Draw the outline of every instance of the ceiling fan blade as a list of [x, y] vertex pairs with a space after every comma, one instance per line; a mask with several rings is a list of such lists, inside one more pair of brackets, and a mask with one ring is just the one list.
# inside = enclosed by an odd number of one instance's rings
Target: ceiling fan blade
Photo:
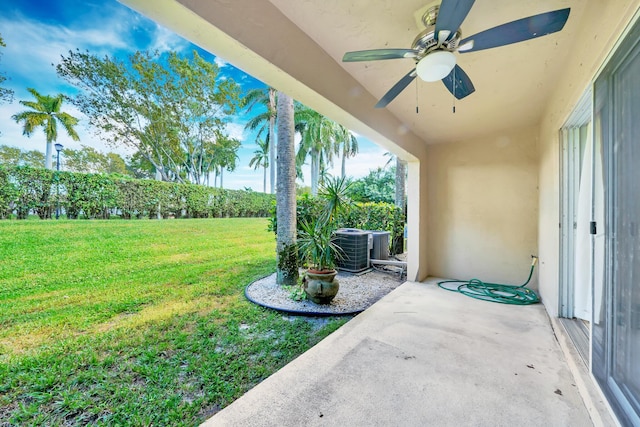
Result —
[[412, 49], [375, 49], [371, 50], [367, 50], [350, 52], [346, 52], [342, 60], [344, 62], [351, 62], [364, 61], [381, 60], [407, 58], [414, 58], [417, 56], [417, 52]]
[[457, 65], [454, 68], [442, 81], [447, 88], [457, 99], [461, 99], [469, 95], [475, 91], [474, 86], [467, 74]]
[[562, 30], [568, 18], [570, 12], [570, 8], [566, 8], [529, 17], [507, 23], [484, 31], [464, 39], [459, 43], [462, 45], [469, 41], [473, 41], [473, 47], [464, 51], [459, 51], [462, 53], [472, 52], [507, 45], [547, 35]]
[[443, 0], [440, 6], [437, 17], [436, 22], [435, 34], [437, 38], [441, 30], [450, 31], [450, 34], [455, 34], [468, 14], [475, 0]]
[[415, 69], [411, 71], [401, 79], [381, 98], [375, 106], [375, 108], [384, 108], [404, 90], [412, 81], [416, 78], [417, 74]]

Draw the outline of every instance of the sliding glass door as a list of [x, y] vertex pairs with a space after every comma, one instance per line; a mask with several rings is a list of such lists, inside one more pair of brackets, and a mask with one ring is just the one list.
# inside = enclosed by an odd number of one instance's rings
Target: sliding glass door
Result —
[[640, 25], [636, 24], [596, 82], [594, 101], [594, 142], [597, 155], [603, 162], [602, 180], [604, 192], [603, 221], [595, 226], [604, 228], [604, 252], [601, 257], [595, 256], [596, 265], [603, 273], [600, 278], [595, 276], [592, 303], [593, 320], [592, 329], [592, 370], [623, 425], [640, 425]]

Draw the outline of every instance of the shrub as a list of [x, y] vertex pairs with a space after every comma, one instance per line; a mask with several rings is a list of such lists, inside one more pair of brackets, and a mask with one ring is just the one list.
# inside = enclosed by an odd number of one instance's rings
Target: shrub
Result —
[[5, 219], [9, 217], [14, 208], [16, 202], [19, 196], [16, 185], [11, 181], [11, 177], [7, 168], [1, 165], [0, 166], [0, 219]]
[[126, 219], [149, 217], [154, 218], [182, 217], [191, 218], [234, 217], [264, 217], [269, 215], [270, 207], [274, 200], [273, 195], [241, 190], [226, 190], [191, 184], [183, 184], [132, 178], [116, 174], [90, 174], [67, 172], [60, 172], [24, 166], [12, 167], [0, 166], [0, 219], [9, 217], [15, 210], [19, 219], [26, 219], [30, 212], [35, 212], [41, 219], [50, 218], [59, 203], [69, 219], [76, 219], [81, 217], [106, 219], [116, 212]]
[[[393, 204], [382, 202], [370, 203], [354, 203], [348, 211], [340, 215], [337, 220], [337, 228], [356, 228], [366, 230], [390, 231], [390, 254], [401, 253], [403, 249], [404, 229], [406, 219], [403, 211]], [[301, 223], [313, 223], [314, 218], [318, 218], [323, 213], [324, 203], [320, 198], [306, 194], [297, 197], [297, 226], [298, 234], [302, 232]], [[271, 208], [270, 223], [270, 230], [277, 234], [277, 226], [275, 208], [275, 204]]]

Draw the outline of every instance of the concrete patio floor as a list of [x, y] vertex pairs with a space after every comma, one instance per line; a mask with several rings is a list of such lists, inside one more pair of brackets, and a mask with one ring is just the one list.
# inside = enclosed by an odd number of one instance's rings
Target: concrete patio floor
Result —
[[206, 422], [205, 426], [571, 426], [583, 427], [593, 425], [543, 306], [512, 306], [480, 301], [438, 288], [433, 279], [423, 283], [405, 283], [334, 333], [257, 386]]

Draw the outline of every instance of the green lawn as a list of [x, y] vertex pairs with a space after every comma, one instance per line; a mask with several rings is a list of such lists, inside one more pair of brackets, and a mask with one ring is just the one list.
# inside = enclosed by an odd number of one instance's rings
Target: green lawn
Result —
[[336, 319], [320, 327], [302, 318], [292, 319], [247, 303], [243, 296], [244, 285], [275, 270], [275, 240], [264, 219], [212, 219], [204, 220], [126, 221], [0, 221], [0, 425], [197, 425], [344, 323]]

